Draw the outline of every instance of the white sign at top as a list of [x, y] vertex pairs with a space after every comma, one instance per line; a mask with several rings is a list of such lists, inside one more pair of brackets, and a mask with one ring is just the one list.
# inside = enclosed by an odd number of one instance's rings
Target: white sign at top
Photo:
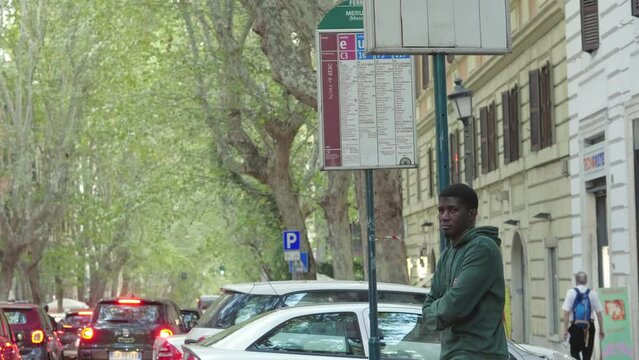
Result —
[[365, 37], [363, 31], [332, 29], [318, 31], [318, 54], [319, 69], [318, 84], [322, 165], [323, 170], [391, 168], [413, 168], [417, 166], [415, 129], [414, 82], [414, 63], [409, 55], [368, 55], [364, 49]]
[[509, 0], [404, 0], [400, 1], [382, 0], [366, 0], [364, 6], [364, 28], [366, 36], [366, 51], [375, 54], [420, 54], [437, 53], [460, 54], [502, 54], [511, 52], [511, 44]]

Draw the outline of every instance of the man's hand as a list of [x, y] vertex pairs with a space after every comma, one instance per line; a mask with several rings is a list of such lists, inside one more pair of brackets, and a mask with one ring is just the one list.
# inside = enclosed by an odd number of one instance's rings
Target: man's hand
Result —
[[601, 341], [605, 336], [604, 332], [601, 330], [599, 332], [599, 337]]
[[569, 334], [568, 330], [566, 329], [564, 329], [562, 339], [565, 340], [568, 338]]

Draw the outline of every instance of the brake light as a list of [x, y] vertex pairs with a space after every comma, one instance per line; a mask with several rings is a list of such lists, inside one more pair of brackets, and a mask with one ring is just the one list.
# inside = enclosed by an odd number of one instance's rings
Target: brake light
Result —
[[80, 311], [79, 310], [78, 315], [86, 316], [90, 316], [94, 313], [91, 311]]
[[70, 325], [65, 324], [64, 326], [63, 324], [63, 328], [68, 329], [72, 328], [72, 326]]
[[205, 337], [207, 336], [203, 336], [199, 337], [196, 341], [197, 342], [199, 342], [207, 338]]
[[91, 327], [87, 327], [83, 329], [82, 328], [81, 335], [82, 339], [87, 340], [91, 340], [94, 336], [94, 331]]
[[173, 333], [171, 329], [166, 328], [159, 330], [158, 336], [162, 338], [165, 338], [173, 335]]
[[164, 339], [158, 351], [157, 360], [182, 360], [182, 353], [176, 347]]
[[34, 344], [39, 344], [43, 342], [44, 340], [44, 334], [42, 330], [34, 330], [31, 334], [31, 342]]
[[118, 299], [118, 303], [121, 304], [137, 305], [141, 304], [141, 300], [139, 299]]

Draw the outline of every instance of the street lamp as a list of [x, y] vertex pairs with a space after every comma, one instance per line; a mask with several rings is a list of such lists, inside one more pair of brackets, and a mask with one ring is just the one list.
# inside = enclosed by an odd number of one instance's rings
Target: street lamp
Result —
[[474, 166], [475, 162], [473, 149], [475, 148], [474, 131], [473, 129], [472, 133], [470, 127], [472, 119], [472, 99], [473, 91], [464, 87], [462, 84], [462, 79], [458, 78], [454, 79], [455, 86], [452, 93], [448, 95], [448, 99], [454, 102], [454, 104], [458, 117], [462, 122], [464, 126], [464, 142], [465, 155], [464, 157], [466, 182], [470, 187], [475, 176], [475, 171]]
[[454, 102], [455, 108], [457, 112], [459, 119], [463, 120], [468, 118], [472, 116], [472, 99], [473, 91], [464, 87], [462, 84], [463, 79], [457, 78], [454, 81], [455, 85], [453, 93], [448, 95], [448, 99]]

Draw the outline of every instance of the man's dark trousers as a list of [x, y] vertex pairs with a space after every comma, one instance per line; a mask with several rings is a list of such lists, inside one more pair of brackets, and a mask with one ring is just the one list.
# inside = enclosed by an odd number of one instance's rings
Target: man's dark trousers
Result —
[[[591, 358], [594, 346], [595, 330], [595, 325], [593, 321], [591, 321], [588, 329], [580, 328], [571, 323], [569, 328], [570, 338], [570, 346], [571, 356], [575, 358], [575, 359], [590, 360]], [[586, 331], [588, 334], [588, 338], [586, 343]]]

